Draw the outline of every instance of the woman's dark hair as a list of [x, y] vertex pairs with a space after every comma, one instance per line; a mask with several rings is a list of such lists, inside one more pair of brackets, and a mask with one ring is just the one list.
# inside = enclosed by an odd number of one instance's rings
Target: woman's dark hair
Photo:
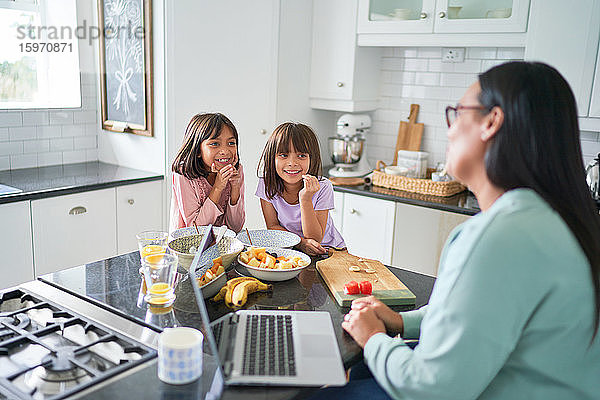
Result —
[[[172, 171], [184, 176], [189, 179], [194, 179], [202, 177], [207, 177], [210, 172], [210, 166], [206, 166], [203, 161], [201, 155], [201, 143], [206, 140], [217, 138], [225, 127], [230, 129], [235, 139], [239, 150], [239, 142], [237, 130], [231, 121], [225, 115], [218, 113], [207, 113], [203, 114], [198, 114], [192, 117], [186, 129], [183, 143], [176, 156], [172, 164]], [[237, 151], [237, 161], [235, 168], [239, 168], [239, 151]]]
[[284, 188], [284, 182], [277, 174], [275, 166], [275, 160], [278, 153], [288, 153], [292, 147], [297, 152], [309, 154], [310, 160], [310, 164], [308, 174], [315, 176], [320, 179], [322, 176], [322, 171], [319, 144], [316, 136], [312, 129], [308, 126], [300, 123], [287, 122], [278, 126], [269, 138], [263, 151], [257, 171], [258, 175], [261, 175], [261, 167], [265, 186], [265, 192], [268, 198], [272, 199], [276, 195], [282, 195]]
[[492, 183], [506, 190], [517, 188], [531, 188], [547, 201], [559, 214], [572, 231], [589, 261], [595, 294], [595, 321], [594, 338], [598, 330], [600, 314], [600, 217], [586, 182], [575, 98], [568, 84], [557, 70], [543, 63], [529, 62], [510, 62], [495, 67], [479, 75], [481, 90], [478, 101], [489, 110], [496, 106], [504, 111], [504, 121], [491, 142], [485, 160], [487, 174]]

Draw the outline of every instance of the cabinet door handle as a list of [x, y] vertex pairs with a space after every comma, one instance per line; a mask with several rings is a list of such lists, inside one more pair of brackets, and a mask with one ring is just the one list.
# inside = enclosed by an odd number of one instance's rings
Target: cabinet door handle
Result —
[[129, 199], [127, 200], [128, 204], [133, 205], [135, 201], [133, 200], [135, 199]]
[[260, 132], [261, 133], [259, 134], [266, 135], [267, 131], [266, 129], [261, 129]]
[[82, 214], [87, 212], [87, 210], [85, 207], [81, 206], [76, 206], [78, 207], [74, 207], [69, 211], [69, 215], [75, 215]]
[[340, 88], [344, 86], [344, 82], [337, 82], [337, 87], [341, 87]]
[[428, 14], [424, 12], [423, 11], [420, 15], [420, 19], [426, 19], [428, 16]]
[[355, 209], [353, 208], [350, 210], [350, 214], [356, 214], [359, 212]]
[[446, 13], [443, 11], [439, 13], [439, 18], [443, 18], [446, 17]]

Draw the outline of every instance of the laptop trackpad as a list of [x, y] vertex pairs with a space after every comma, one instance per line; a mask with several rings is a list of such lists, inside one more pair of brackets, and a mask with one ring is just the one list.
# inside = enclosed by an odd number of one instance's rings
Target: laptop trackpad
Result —
[[302, 357], [331, 357], [332, 353], [332, 349], [331, 336], [326, 335], [306, 334], [302, 334], [300, 338]]

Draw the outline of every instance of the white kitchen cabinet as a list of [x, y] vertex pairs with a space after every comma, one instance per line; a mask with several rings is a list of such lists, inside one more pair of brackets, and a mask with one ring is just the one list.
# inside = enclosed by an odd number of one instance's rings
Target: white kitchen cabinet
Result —
[[116, 211], [115, 188], [106, 189], [74, 194], [31, 201], [31, 207], [34, 255], [35, 261], [35, 275], [37, 276], [82, 264], [115, 256], [117, 250], [116, 235]]
[[470, 216], [400, 203], [396, 203], [392, 266], [398, 267], [434, 276], [437, 275], [437, 270], [442, 249], [449, 234], [456, 226], [467, 220]]
[[376, 48], [365, 48], [358, 47], [356, 42], [357, 18], [357, 0], [315, 0], [313, 4], [313, 29], [310, 80], [310, 104], [312, 108], [350, 112], [370, 111], [378, 107], [381, 50]]
[[523, 46], [527, 29], [530, 0], [462, 0], [458, 3], [452, 0], [359, 0], [358, 23], [358, 44], [364, 46], [489, 46], [492, 40], [494, 46]]
[[377, 199], [353, 194], [344, 193], [343, 236], [350, 253], [362, 257], [376, 259], [387, 265], [391, 264], [392, 258], [392, 247], [394, 239], [395, 202]]
[[[600, 96], [598, 92], [600, 84], [598, 78], [594, 81], [594, 73], [600, 74], [597, 70], [600, 66], [596, 63], [597, 57], [600, 32], [600, 2], [596, 0], [579, 0], [568, 2], [557, 0], [531, 0], [532, 4], [529, 32], [525, 53], [525, 59], [531, 61], [542, 61], [556, 68], [566, 78], [574, 93], [578, 107], [579, 116], [585, 118], [592, 116], [598, 111], [598, 100], [591, 101], [594, 107], [590, 108], [591, 93], [593, 84], [596, 98]], [[580, 122], [580, 127], [585, 130], [600, 130], [600, 120], [592, 121], [586, 119]]]
[[344, 202], [344, 193], [340, 192], [334, 191], [334, 209], [329, 211], [329, 217], [332, 218], [334, 224], [339, 233], [343, 233], [343, 224]]
[[2, 228], [0, 231], [0, 246], [2, 257], [0, 264], [0, 289], [2, 289], [28, 281], [34, 278], [31, 226], [30, 201], [20, 201], [22, 202], [9, 203], [0, 205], [0, 221], [2, 221]]
[[163, 197], [162, 193], [163, 181], [154, 181], [116, 187], [117, 238], [117, 253], [120, 254], [136, 250], [137, 246], [136, 234], [146, 230], [162, 230], [162, 201]]

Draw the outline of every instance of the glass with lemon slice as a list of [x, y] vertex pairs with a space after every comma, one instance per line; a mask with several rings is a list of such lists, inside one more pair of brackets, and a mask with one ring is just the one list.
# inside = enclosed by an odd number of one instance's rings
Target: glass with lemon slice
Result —
[[174, 284], [178, 262], [177, 257], [170, 254], [159, 253], [155, 254], [150, 254], [144, 257], [142, 261], [142, 270], [145, 284], [147, 288], [144, 300], [150, 305], [154, 307], [168, 307], [172, 305], [175, 299], [174, 288]]
[[147, 255], [154, 254], [163, 254], [166, 252], [168, 236], [168, 233], [163, 231], [145, 231], [136, 235], [138, 243], [138, 247], [140, 252], [140, 259], [143, 260]]

